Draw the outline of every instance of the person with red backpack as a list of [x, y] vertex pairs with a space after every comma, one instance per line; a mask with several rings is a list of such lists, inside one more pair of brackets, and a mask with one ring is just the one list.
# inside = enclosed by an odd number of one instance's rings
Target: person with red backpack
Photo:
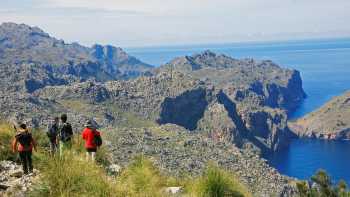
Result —
[[15, 128], [17, 132], [12, 144], [12, 149], [15, 154], [18, 151], [22, 165], [24, 174], [32, 173], [33, 171], [32, 158], [32, 152], [33, 148], [36, 152], [36, 144], [33, 138], [31, 133], [29, 132], [25, 123], [20, 123], [19, 126], [20, 128], [17, 130], [16, 126]]
[[85, 140], [86, 155], [86, 159], [88, 160], [91, 158], [92, 161], [95, 161], [96, 154], [97, 150], [102, 144], [102, 140], [100, 132], [96, 130], [96, 126], [91, 122], [93, 121], [87, 121], [87, 122], [83, 131], [82, 132], [82, 136], [83, 140]]

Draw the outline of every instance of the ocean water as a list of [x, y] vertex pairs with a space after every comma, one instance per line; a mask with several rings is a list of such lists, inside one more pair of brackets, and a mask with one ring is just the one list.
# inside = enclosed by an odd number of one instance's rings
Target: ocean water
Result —
[[349, 141], [331, 141], [308, 139], [299, 139], [291, 142], [291, 146], [289, 148], [268, 156], [269, 163], [276, 168], [280, 172], [287, 175], [301, 179], [308, 179], [318, 171], [316, 170], [322, 169], [326, 170], [333, 180], [333, 183], [337, 183], [341, 179], [345, 180], [350, 185], [350, 145]]
[[[222, 53], [237, 58], [254, 58], [260, 60], [267, 59], [271, 60], [284, 67], [299, 70], [301, 74], [303, 82], [303, 87], [308, 97], [305, 100], [297, 110], [290, 118], [292, 119], [300, 117], [318, 108], [334, 96], [341, 94], [345, 91], [350, 89], [350, 39], [331, 39], [327, 40], [312, 40], [258, 43], [241, 43], [209, 45], [178, 46], [174, 47], [165, 47], [131, 48], [125, 50], [143, 61], [156, 66], [161, 65], [176, 57], [198, 53], [205, 50], [210, 50], [218, 53]], [[288, 148], [267, 157], [271, 165], [283, 174], [302, 179], [307, 179], [319, 169], [325, 169], [337, 181], [342, 178], [350, 185], [350, 141], [330, 142], [319, 140], [305, 140], [299, 139], [293, 141]]]

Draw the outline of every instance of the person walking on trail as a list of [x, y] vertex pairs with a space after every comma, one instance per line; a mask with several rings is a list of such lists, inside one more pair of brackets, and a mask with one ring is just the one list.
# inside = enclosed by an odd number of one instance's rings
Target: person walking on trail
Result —
[[36, 152], [36, 144], [33, 138], [31, 133], [28, 131], [27, 126], [24, 122], [19, 124], [19, 129], [17, 130], [16, 126], [15, 128], [17, 133], [12, 143], [12, 150], [14, 153], [18, 152], [19, 154], [23, 169], [24, 174], [28, 174], [33, 172], [32, 156], [32, 152], [33, 148]]
[[57, 137], [59, 133], [59, 117], [55, 117], [53, 121], [53, 123], [50, 123], [52, 124], [48, 126], [47, 135], [49, 139], [50, 145], [50, 154], [53, 155], [57, 152], [58, 145], [58, 141]]
[[62, 124], [59, 130], [59, 145], [60, 155], [62, 156], [66, 150], [67, 150], [71, 149], [72, 145], [73, 132], [71, 124], [67, 122], [67, 116], [66, 114], [62, 114], [61, 117]]
[[82, 137], [85, 142], [86, 155], [86, 159], [89, 160], [95, 161], [97, 149], [102, 145], [102, 140], [100, 132], [96, 130], [96, 126], [91, 122], [93, 121], [87, 121], [87, 124], [86, 122], [85, 127], [82, 133]]

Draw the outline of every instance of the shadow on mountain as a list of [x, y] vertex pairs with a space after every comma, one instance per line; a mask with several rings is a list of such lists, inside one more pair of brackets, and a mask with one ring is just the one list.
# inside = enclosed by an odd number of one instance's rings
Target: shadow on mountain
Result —
[[208, 102], [206, 98], [206, 90], [202, 88], [199, 88], [194, 90], [189, 90], [174, 98], [168, 98], [170, 97], [165, 98], [165, 99], [161, 105], [161, 109], [160, 118], [156, 121], [160, 124], [170, 123], [179, 125], [184, 127], [190, 130], [196, 130], [198, 121], [202, 118], [206, 109], [208, 105]]

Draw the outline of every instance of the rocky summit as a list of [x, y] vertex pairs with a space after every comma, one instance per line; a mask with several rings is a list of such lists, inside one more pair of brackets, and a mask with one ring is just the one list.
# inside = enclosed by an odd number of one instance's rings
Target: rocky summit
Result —
[[335, 97], [328, 102], [323, 106], [317, 110], [289, 124], [292, 129], [298, 136], [303, 137], [307, 137], [338, 140], [346, 139], [350, 139], [350, 91], [346, 91], [343, 95]]
[[[238, 173], [242, 181], [251, 187], [254, 193], [265, 196], [272, 194], [288, 196], [294, 190], [289, 187], [290, 179], [279, 174], [260, 158], [259, 154], [278, 150], [288, 145], [290, 138], [296, 135], [288, 128], [287, 117], [301, 102], [305, 96], [299, 71], [282, 68], [270, 60], [260, 61], [249, 59], [237, 59], [207, 51], [195, 55], [176, 58], [168, 63], [158, 68], [154, 68], [127, 54], [122, 49], [111, 46], [96, 45], [90, 48], [75, 43], [67, 45], [64, 41], [53, 38], [39, 28], [11, 23], [5, 23], [0, 26], [0, 95], [1, 119], [26, 121], [34, 127], [46, 127], [49, 119], [62, 113], [66, 113], [76, 132], [80, 131], [84, 122], [92, 118], [103, 128], [107, 128], [112, 137], [108, 137], [109, 147], [117, 161], [126, 163], [132, 155], [144, 152], [155, 159], [158, 166], [172, 174], [179, 174], [184, 171], [197, 175], [210, 160], [219, 161], [220, 165]], [[157, 131], [161, 132], [163, 136], [158, 136]], [[173, 125], [167, 129], [167, 125]]]

